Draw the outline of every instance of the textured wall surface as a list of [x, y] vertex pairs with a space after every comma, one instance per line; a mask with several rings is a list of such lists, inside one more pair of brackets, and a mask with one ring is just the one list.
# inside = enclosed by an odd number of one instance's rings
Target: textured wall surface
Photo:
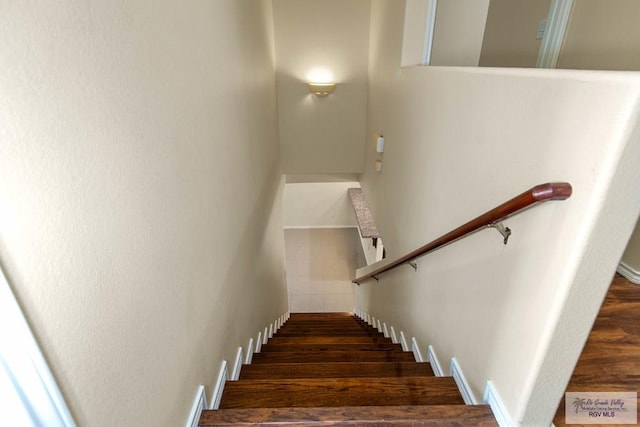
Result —
[[487, 380], [492, 380], [513, 420], [528, 425], [549, 425], [640, 211], [640, 141], [638, 133], [640, 73], [613, 73], [588, 71], [425, 67], [415, 67], [399, 70], [404, 10], [398, 3], [374, 0], [372, 4], [370, 86], [367, 136], [383, 131], [386, 139], [382, 173], [373, 170], [374, 150], [367, 150], [366, 169], [361, 183], [391, 260], [441, 235], [536, 184], [551, 181], [569, 181], [575, 192], [566, 202], [552, 202], [505, 221], [514, 232], [507, 247], [495, 231], [485, 230], [419, 260], [418, 271], [402, 267], [356, 289], [359, 306], [370, 314], [416, 336], [422, 344], [433, 344], [446, 371], [452, 355], [459, 361], [476, 397], [480, 400]]
[[[287, 173], [361, 173], [363, 166], [363, 150], [366, 115], [368, 51], [370, 0], [274, 0], [275, 39], [276, 43], [279, 126], [283, 171]], [[327, 97], [319, 98], [309, 92], [306, 82], [321, 80], [326, 75], [329, 80], [338, 83], [335, 93]]]
[[489, 6], [490, 0], [450, 0], [438, 3], [437, 8], [432, 50], [430, 64], [436, 66], [478, 66]]
[[222, 358], [231, 361], [237, 347], [288, 309], [283, 275], [282, 192], [277, 135], [272, 9], [270, 1], [249, 0], [153, 2], [63, 0], [58, 2], [4, 2], [0, 10], [0, 262], [79, 425], [184, 425], [198, 385], [205, 384], [210, 394]]
[[334, 182], [330, 183], [293, 183], [285, 185], [283, 200], [284, 227], [335, 227], [356, 226], [356, 222], [353, 205], [348, 195], [348, 189], [361, 186], [358, 182]]
[[317, 228], [315, 229], [285, 229], [286, 264], [289, 307], [291, 312], [350, 312], [354, 309], [356, 284], [351, 283], [357, 268], [366, 265], [359, 238], [356, 228]]
[[[603, 3], [596, 0], [575, 0], [558, 63], [558, 68], [577, 69], [620, 70], [640, 71], [640, 28], [637, 24], [637, 17], [640, 12], [640, 2], [632, 0], [618, 0], [614, 2]], [[631, 238], [622, 259], [623, 263], [634, 272], [635, 276], [640, 276], [640, 226], [636, 224], [636, 229]]]
[[640, 13], [640, 3], [634, 0], [617, 0], [613, 2], [604, 2], [596, 0], [574, 0], [570, 18], [559, 58], [557, 68], [578, 69], [623, 70], [640, 70], [640, 28], [637, 24], [637, 18]]
[[526, 0], [492, 0], [489, 6], [485, 31], [482, 43], [482, 49], [479, 62], [479, 66], [508, 67], [524, 67], [531, 68], [535, 67], [540, 47], [541, 39], [536, 39], [536, 33], [540, 21], [547, 19], [551, 0], [540, 0], [533, 2]]

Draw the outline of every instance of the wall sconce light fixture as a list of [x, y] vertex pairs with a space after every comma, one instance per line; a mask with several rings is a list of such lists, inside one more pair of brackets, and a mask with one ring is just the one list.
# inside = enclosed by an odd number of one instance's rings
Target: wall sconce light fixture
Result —
[[335, 91], [336, 87], [336, 83], [308, 83], [309, 90], [314, 94], [319, 97], [325, 97]]

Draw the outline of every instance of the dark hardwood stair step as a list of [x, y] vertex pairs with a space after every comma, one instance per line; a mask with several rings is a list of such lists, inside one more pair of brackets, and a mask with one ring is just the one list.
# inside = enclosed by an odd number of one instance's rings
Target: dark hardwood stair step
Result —
[[309, 322], [294, 322], [286, 323], [280, 327], [283, 328], [336, 328], [341, 327], [352, 328], [369, 329], [373, 329], [372, 327], [366, 324], [361, 323], [357, 322], [321, 322], [311, 321]]
[[392, 343], [392, 340], [381, 335], [379, 336], [335, 336], [331, 337], [315, 336], [298, 336], [300, 337], [282, 336], [274, 335], [274, 338], [269, 339], [268, 343], [281, 344], [297, 344], [303, 346], [309, 344], [343, 344], [382, 343]]
[[309, 344], [305, 345], [289, 344], [275, 344], [269, 341], [269, 343], [262, 346], [261, 351], [262, 353], [269, 352], [307, 352], [340, 351], [388, 351], [399, 352], [403, 351], [401, 344], [385, 343], [365, 343], [355, 344], [351, 343], [319, 344]]
[[429, 426], [448, 427], [472, 426], [483, 427], [496, 427], [497, 424], [490, 408], [485, 405], [432, 405], [430, 406], [403, 406], [308, 408], [223, 409], [215, 411], [209, 410], [203, 411], [199, 423], [199, 427], [228, 426], [279, 426], [294, 425], [298, 427], [325, 425], [373, 426], [406, 426], [425, 427]]
[[368, 337], [383, 336], [383, 334], [377, 332], [362, 330], [348, 330], [342, 329], [330, 330], [324, 329], [309, 329], [303, 330], [281, 331], [277, 331], [277, 336], [282, 337], [288, 337], [286, 336], [295, 337], [302, 336], [306, 337], [319, 336], [357, 336]]
[[455, 405], [464, 403], [452, 377], [412, 377], [388, 378], [338, 378], [275, 380], [251, 380], [231, 381], [226, 383], [220, 405], [220, 409], [235, 408], [313, 407], [362, 406], [440, 405]]
[[353, 317], [347, 317], [343, 318], [336, 318], [332, 319], [326, 318], [291, 318], [283, 324], [302, 323], [312, 323], [316, 322], [321, 323], [349, 324], [347, 323], [356, 324], [367, 324], [367, 323], [357, 318]]
[[325, 378], [396, 377], [406, 377], [435, 376], [429, 363], [403, 362], [366, 362], [362, 363], [352, 362], [339, 362], [337, 363], [287, 363], [243, 365], [240, 375], [240, 380], [310, 378]]
[[309, 312], [307, 313], [298, 312], [294, 313], [290, 313], [290, 319], [307, 318], [339, 318], [337, 319], [344, 318], [356, 318], [354, 314], [350, 312]]
[[342, 362], [360, 362], [375, 361], [398, 362], [415, 362], [415, 358], [412, 352], [365, 351], [330, 351], [314, 353], [304, 352], [274, 352], [260, 353], [253, 355], [252, 364], [269, 363], [319, 363]]

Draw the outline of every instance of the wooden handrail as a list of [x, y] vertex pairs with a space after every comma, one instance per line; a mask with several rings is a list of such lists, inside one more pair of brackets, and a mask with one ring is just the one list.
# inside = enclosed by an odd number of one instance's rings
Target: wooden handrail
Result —
[[538, 185], [528, 190], [440, 237], [382, 267], [355, 279], [351, 282], [358, 284], [368, 279], [377, 277], [381, 274], [429, 253], [489, 226], [490, 227], [514, 215], [545, 201], [556, 200], [564, 200], [570, 197], [573, 189], [569, 183], [547, 183]]

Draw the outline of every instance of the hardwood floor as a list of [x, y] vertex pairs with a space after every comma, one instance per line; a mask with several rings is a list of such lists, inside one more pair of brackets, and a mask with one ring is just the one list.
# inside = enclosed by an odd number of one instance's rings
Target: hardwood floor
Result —
[[[620, 275], [616, 274], [574, 371], [567, 388], [568, 392], [619, 391], [640, 392], [640, 285], [633, 284]], [[565, 421], [565, 403], [563, 398], [554, 419], [554, 424], [558, 427], [567, 425]], [[640, 399], [637, 406], [640, 408]]]

